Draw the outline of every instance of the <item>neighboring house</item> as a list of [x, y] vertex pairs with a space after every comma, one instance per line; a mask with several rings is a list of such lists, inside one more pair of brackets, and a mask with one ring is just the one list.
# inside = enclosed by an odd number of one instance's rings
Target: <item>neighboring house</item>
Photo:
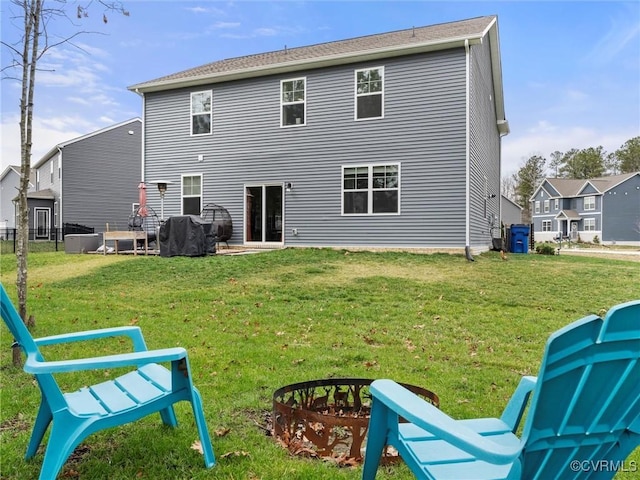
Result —
[[503, 195], [501, 197], [501, 216], [502, 224], [508, 227], [514, 224], [523, 224], [522, 215], [523, 208], [519, 205], [510, 199]]
[[[0, 239], [12, 238], [13, 231], [16, 227], [16, 206], [14, 202], [19, 191], [21, 174], [21, 167], [13, 165], [7, 167], [0, 176]], [[35, 182], [35, 174], [32, 173], [31, 177], [30, 188], [32, 188]]]
[[576, 241], [593, 242], [594, 240], [607, 244], [619, 244], [640, 245], [640, 172], [583, 180], [556, 178], [546, 178], [531, 197], [533, 226], [536, 241], [551, 241], [560, 234]]
[[[164, 198], [164, 216], [197, 214], [209, 203], [225, 206], [233, 220], [233, 235], [229, 243], [251, 246], [297, 246], [442, 249], [475, 252], [491, 249], [493, 237], [500, 237], [500, 171], [501, 137], [509, 132], [505, 117], [497, 18], [489, 16], [454, 22], [224, 60], [128, 87], [143, 96], [144, 144], [144, 179], [147, 184], [170, 182]], [[160, 199], [158, 192], [148, 188], [148, 202], [158, 211]]]
[[142, 128], [140, 118], [135, 118], [56, 145], [31, 168], [35, 178], [34, 188], [28, 192], [29, 226], [35, 233], [36, 239], [52, 239], [56, 230], [60, 238], [64, 233], [80, 231], [84, 228], [100, 232], [104, 231], [108, 222], [112, 229], [127, 229], [128, 217], [139, 198], [138, 187], [140, 177], [141, 145]]

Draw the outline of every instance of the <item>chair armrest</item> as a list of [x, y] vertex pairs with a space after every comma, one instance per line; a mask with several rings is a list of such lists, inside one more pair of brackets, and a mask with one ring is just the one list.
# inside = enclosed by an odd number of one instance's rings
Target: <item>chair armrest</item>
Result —
[[34, 340], [38, 346], [43, 346], [89, 340], [112, 337], [125, 336], [130, 337], [133, 343], [134, 351], [145, 351], [147, 348], [140, 328], [136, 326], [125, 326], [123, 327], [118, 327], [85, 331], [75, 332], [52, 336], [42, 337]]
[[171, 348], [114, 355], [103, 356], [90, 358], [58, 361], [39, 361], [35, 355], [28, 355], [23, 371], [34, 374], [53, 373], [59, 373], [79, 371], [122, 367], [131, 366], [138, 366], [152, 363], [176, 361], [187, 357], [187, 352], [184, 348], [178, 347]]
[[432, 433], [458, 448], [479, 459], [495, 464], [506, 464], [515, 460], [521, 452], [521, 444], [509, 445], [510, 446], [495, 443], [487, 437], [484, 437], [453, 419], [440, 410], [395, 382], [391, 380], [375, 380], [370, 387], [370, 392], [375, 400], [382, 402], [387, 408], [415, 425]]
[[519, 384], [505, 408], [500, 419], [505, 423], [510, 426], [513, 433], [517, 430], [527, 405], [531, 393], [535, 388], [537, 384], [537, 377], [529, 376], [524, 376], [521, 379]]

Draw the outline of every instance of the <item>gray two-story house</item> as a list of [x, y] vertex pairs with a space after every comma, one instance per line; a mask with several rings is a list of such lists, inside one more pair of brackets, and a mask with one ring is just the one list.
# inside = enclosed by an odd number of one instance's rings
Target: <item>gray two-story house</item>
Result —
[[77, 233], [85, 228], [97, 232], [103, 232], [108, 222], [111, 229], [127, 229], [128, 218], [139, 199], [138, 185], [141, 177], [142, 123], [140, 118], [134, 118], [56, 145], [32, 167], [35, 185], [28, 193], [29, 225], [36, 239], [47, 240], [53, 238], [54, 232], [61, 236], [64, 231]]
[[[222, 60], [128, 87], [143, 97], [144, 152], [142, 157], [145, 183], [167, 182], [168, 187], [163, 201], [165, 216], [197, 214], [208, 204], [219, 204], [228, 210], [234, 223], [230, 244], [250, 246], [296, 246], [431, 249], [477, 252], [492, 248], [492, 237], [500, 236], [500, 173], [501, 137], [509, 132], [505, 115], [497, 18], [491, 16]], [[157, 190], [149, 188], [147, 201], [158, 211], [161, 201]]]
[[561, 236], [576, 241], [626, 244], [631, 245], [640, 245], [640, 171], [626, 174], [583, 180], [556, 178], [546, 178], [531, 196], [533, 229], [536, 241], [551, 241]]

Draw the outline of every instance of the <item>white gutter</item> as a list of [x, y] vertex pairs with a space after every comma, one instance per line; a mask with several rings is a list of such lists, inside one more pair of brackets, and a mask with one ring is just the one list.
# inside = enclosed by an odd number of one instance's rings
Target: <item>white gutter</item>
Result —
[[465, 123], [465, 163], [466, 177], [465, 194], [466, 198], [465, 207], [465, 250], [467, 259], [472, 260], [470, 249], [470, 161], [470, 75], [470, 55], [469, 42], [465, 40]]

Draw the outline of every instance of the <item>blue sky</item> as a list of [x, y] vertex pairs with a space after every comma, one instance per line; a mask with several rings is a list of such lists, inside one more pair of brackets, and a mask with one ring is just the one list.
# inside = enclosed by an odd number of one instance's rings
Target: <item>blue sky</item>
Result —
[[[553, 151], [602, 146], [611, 153], [630, 138], [640, 135], [640, 2], [604, 1], [466, 1], [230, 1], [153, 1], [123, 0], [130, 17], [107, 12], [108, 23], [103, 23], [103, 9], [94, 1], [88, 18], [77, 21], [73, 2], [68, 2], [70, 19], [58, 18], [48, 28], [53, 40], [81, 30], [94, 32], [75, 37], [74, 45], [64, 44], [50, 50], [41, 62], [35, 101], [33, 165], [56, 144], [141, 115], [142, 98], [127, 90], [128, 86], [221, 59], [318, 43], [493, 14], [498, 15], [506, 113], [512, 132], [503, 139], [503, 175], [514, 173], [531, 154], [548, 157]], [[4, 78], [1, 83], [1, 173], [8, 164], [19, 164], [19, 83]], [[20, 32], [12, 24], [12, 4], [7, 0], [0, 0], [3, 42], [14, 43]], [[2, 67], [11, 62], [7, 48], [2, 48]]]

